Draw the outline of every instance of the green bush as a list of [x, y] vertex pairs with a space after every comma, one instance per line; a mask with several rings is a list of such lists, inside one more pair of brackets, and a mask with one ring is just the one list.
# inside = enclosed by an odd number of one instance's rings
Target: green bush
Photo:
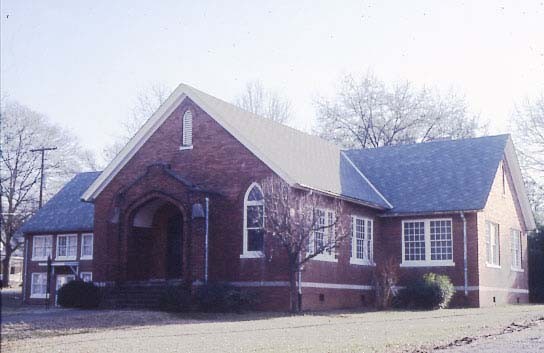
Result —
[[199, 287], [197, 291], [196, 297], [198, 304], [200, 310], [207, 312], [230, 312], [235, 311], [237, 312], [252, 309], [257, 300], [255, 293], [222, 283], [211, 283]]
[[440, 275], [433, 273], [427, 273], [420, 279], [410, 284], [398, 292], [398, 293], [394, 299], [394, 306], [399, 307], [413, 309], [430, 309], [447, 308], [455, 292], [455, 289], [449, 277], [445, 275]]
[[172, 286], [167, 286], [161, 296], [159, 297], [158, 306], [160, 310], [171, 312], [182, 312], [187, 311], [191, 309], [191, 295], [190, 291], [186, 286], [180, 285], [170, 285]]
[[92, 283], [79, 280], [74, 280], [62, 286], [57, 292], [58, 298], [58, 304], [63, 307], [89, 309], [98, 307], [100, 303], [100, 289]]

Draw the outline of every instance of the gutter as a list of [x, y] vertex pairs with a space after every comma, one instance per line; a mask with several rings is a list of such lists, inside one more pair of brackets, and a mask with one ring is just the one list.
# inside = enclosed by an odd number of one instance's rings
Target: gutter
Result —
[[467, 262], [468, 264], [467, 255], [467, 223], [465, 215], [463, 211], [460, 211], [460, 216], [463, 222], [463, 254], [464, 276], [464, 293], [466, 297], [468, 294], [468, 267]]
[[290, 186], [300, 190], [312, 191], [323, 195], [340, 199], [345, 201], [364, 206], [379, 210], [384, 211], [388, 210], [388, 208], [373, 203], [361, 201], [361, 200], [349, 197], [344, 196], [336, 193], [317, 189], [302, 184], [297, 183]]

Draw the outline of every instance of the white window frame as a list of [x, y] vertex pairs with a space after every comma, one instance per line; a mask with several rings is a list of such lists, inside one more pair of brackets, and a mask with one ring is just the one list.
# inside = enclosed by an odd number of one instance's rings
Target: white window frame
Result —
[[179, 150], [193, 149], [193, 115], [190, 109], [187, 109], [184, 113], [182, 119], [182, 143]]
[[[58, 260], [76, 260], [77, 256], [78, 241], [78, 237], [77, 234], [59, 234], [58, 236], [57, 234], [56, 249], [56, 254], [55, 259]], [[68, 254], [69, 244], [68, 238], [75, 238], [75, 243], [74, 250], [75, 248], [75, 253], [72, 257], [67, 255], [63, 256], [59, 255], [59, 249], [60, 251], [59, 242], [61, 238], [65, 238], [67, 239], [66, 248]]]
[[[53, 236], [51, 235], [37, 235], [32, 237], [32, 256], [31, 261], [43, 261], [48, 259], [48, 257], [52, 257], [53, 256], [52, 252], [53, 248]], [[36, 256], [35, 252], [36, 248], [36, 240], [39, 239], [45, 239], [45, 241], [50, 243], [50, 248], [48, 253], [44, 256]]]
[[[336, 256], [336, 249], [331, 249], [331, 253], [324, 252], [313, 257], [311, 260], [331, 262], [337, 262], [338, 260]], [[334, 211], [330, 209], [326, 208], [316, 208], [315, 212], [316, 211], [323, 212], [324, 216], [325, 225], [327, 226], [332, 223], [336, 216]], [[329, 238], [334, 238], [335, 227], [334, 226], [323, 229], [324, 235], [324, 239]], [[309, 244], [309, 254], [312, 254], [314, 249], [315, 243], [315, 231], [310, 235]]]
[[[441, 267], [456, 266], [453, 260], [454, 248], [454, 239], [453, 222], [452, 218], [430, 218], [428, 219], [412, 219], [402, 220], [401, 235], [402, 257], [401, 267]], [[431, 260], [431, 238], [430, 223], [433, 221], [449, 221], [451, 224], [452, 260]], [[425, 260], [405, 260], [405, 223], [422, 222], [424, 223]]]
[[[373, 259], [374, 251], [373, 247], [374, 239], [374, 220], [372, 219], [355, 215], [351, 215], [352, 223], [352, 231], [351, 233], [352, 237], [351, 248], [352, 248], [350, 260], [350, 264], [359, 265], [375, 266], [375, 263]], [[357, 222], [358, 220], [362, 222], [363, 234], [363, 239], [362, 237], [363, 245], [363, 257], [359, 258], [357, 255], [358, 250], [357, 245], [358, 238], [357, 237]], [[370, 258], [368, 255], [370, 251]], [[370, 230], [370, 235], [369, 232], [369, 228]]]
[[[86, 272], [80, 272], [79, 277], [82, 281], [86, 282], [88, 282], [92, 283], [93, 279], [92, 281], [92, 272], [88, 271], [84, 271]], [[86, 275], [87, 275], [89, 276], [89, 280], [87, 281], [82, 277]]]
[[[94, 234], [92, 233], [83, 233], [81, 236], [81, 240], [80, 259], [83, 260], [91, 260], [93, 259], [94, 249]], [[89, 255], [84, 255], [84, 239], [90, 237], [91, 239], [91, 243], [90, 247], [91, 249], [91, 254]]]
[[[486, 262], [486, 266], [492, 268], [501, 268], [501, 264], [500, 235], [500, 224], [489, 220], [485, 220], [485, 240]], [[492, 227], [496, 227], [496, 233], [491, 234]], [[498, 248], [497, 249], [497, 255], [495, 259], [494, 247]]]
[[[264, 193], [261, 187], [257, 182], [253, 182], [248, 188], [244, 196], [243, 213], [243, 251], [239, 258], [260, 258], [264, 257], [264, 253], [261, 251], [248, 251], [248, 238], [247, 215], [247, 210], [249, 206], [263, 206], [263, 230], [264, 228], [266, 219], [264, 214], [265, 210]], [[249, 201], [248, 198], [251, 191], [254, 187], [258, 188], [263, 196], [263, 201]], [[264, 238], [263, 240], [263, 246], [264, 244]]]
[[511, 271], [523, 272], [523, 261], [522, 232], [516, 229], [510, 229], [511, 237], [510, 241], [511, 253]]
[[[31, 283], [30, 294], [30, 298], [37, 299], [45, 299], [47, 295], [47, 273], [45, 272], [35, 272], [31, 273]], [[36, 276], [44, 276], [45, 285], [40, 285], [44, 287], [44, 292], [42, 293], [34, 293], [35, 277]]]

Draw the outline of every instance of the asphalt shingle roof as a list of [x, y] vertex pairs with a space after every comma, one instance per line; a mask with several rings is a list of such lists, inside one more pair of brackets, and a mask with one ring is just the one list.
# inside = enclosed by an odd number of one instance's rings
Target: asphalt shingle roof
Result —
[[389, 213], [417, 213], [471, 210], [479, 210], [484, 208], [500, 161], [502, 160], [509, 135], [499, 135], [459, 140], [444, 140], [424, 143], [367, 149], [349, 150], [345, 152], [354, 163], [370, 180], [393, 206]]
[[54, 196], [40, 209], [21, 227], [20, 231], [24, 233], [46, 233], [59, 232], [82, 231], [92, 231], [94, 224], [94, 204], [81, 201], [81, 195], [100, 174], [100, 172], [87, 172], [78, 174], [73, 178]]

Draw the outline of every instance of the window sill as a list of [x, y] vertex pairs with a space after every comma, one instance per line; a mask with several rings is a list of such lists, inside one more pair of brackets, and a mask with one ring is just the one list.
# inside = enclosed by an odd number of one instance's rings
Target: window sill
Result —
[[76, 256], [69, 256], [71, 257], [63, 256], [57, 256], [56, 258], [55, 256], [55, 261], [72, 261], [76, 260]]
[[187, 146], [183, 146], [183, 145], [179, 147], [179, 149], [180, 151], [185, 150], [191, 150], [193, 149], [193, 145]]
[[242, 259], [255, 258], [263, 258], [265, 257], [263, 253], [259, 251], [256, 251], [252, 252], [247, 252], [240, 255], [241, 260]]
[[524, 269], [523, 268], [519, 268], [511, 267], [511, 271], [514, 272], [518, 272], [523, 273], [524, 271]]
[[33, 299], [46, 299], [47, 294], [31, 294], [30, 298]]
[[354, 258], [350, 258], [350, 264], [354, 265], [365, 266], [375, 266], [377, 265], [373, 262], [367, 260], [363, 260]]
[[48, 259], [48, 257], [35, 257], [31, 258], [31, 261], [47, 261]]
[[455, 263], [451, 261], [432, 261], [434, 262], [428, 261], [423, 261], [411, 262], [405, 261], [400, 264], [400, 267], [454, 267]]
[[312, 260], [328, 262], [338, 262], [338, 258], [337, 260], [334, 256], [320, 255], [318, 255], [310, 259]]
[[94, 258], [91, 256], [84, 256], [80, 257], [80, 260], [91, 260]]
[[501, 267], [502, 266], [493, 264], [487, 263], [486, 263], [486, 267], [490, 268], [501, 269]]

